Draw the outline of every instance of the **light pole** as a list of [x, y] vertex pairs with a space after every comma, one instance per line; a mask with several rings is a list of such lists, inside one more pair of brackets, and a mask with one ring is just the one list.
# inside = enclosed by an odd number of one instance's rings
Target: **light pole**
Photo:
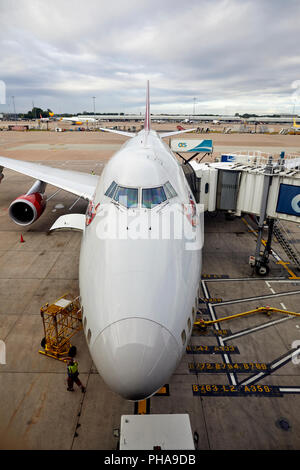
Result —
[[95, 116], [95, 103], [96, 97], [94, 96], [92, 97], [93, 101], [93, 113]]
[[198, 98], [194, 97], [193, 100], [193, 115], [195, 115], [195, 111], [196, 99]]
[[12, 96], [13, 106], [14, 110], [15, 122], [16, 120], [16, 112], [15, 103], [15, 99], [14, 98], [16, 97]]

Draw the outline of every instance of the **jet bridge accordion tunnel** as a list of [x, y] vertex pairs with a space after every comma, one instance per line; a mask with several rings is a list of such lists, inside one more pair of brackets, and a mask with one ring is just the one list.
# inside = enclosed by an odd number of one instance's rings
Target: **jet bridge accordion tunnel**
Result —
[[235, 212], [237, 207], [237, 201], [239, 189], [240, 177], [240, 171], [222, 170], [218, 170], [218, 181], [217, 186], [216, 205], [216, 209], [218, 210]]

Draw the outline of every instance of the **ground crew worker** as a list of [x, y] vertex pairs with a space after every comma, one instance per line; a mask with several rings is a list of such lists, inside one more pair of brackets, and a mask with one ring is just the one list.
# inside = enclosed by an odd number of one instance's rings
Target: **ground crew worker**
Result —
[[74, 382], [81, 388], [82, 393], [85, 393], [85, 388], [78, 377], [79, 376], [78, 367], [78, 362], [74, 361], [75, 360], [71, 357], [68, 362], [67, 370], [68, 372], [68, 376], [67, 380], [68, 386], [67, 390], [70, 391], [74, 391], [74, 390], [73, 386]]

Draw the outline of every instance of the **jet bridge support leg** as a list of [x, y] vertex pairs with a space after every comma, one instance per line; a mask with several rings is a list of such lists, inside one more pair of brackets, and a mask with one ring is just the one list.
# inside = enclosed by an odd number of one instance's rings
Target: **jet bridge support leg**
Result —
[[269, 219], [268, 232], [268, 239], [264, 250], [262, 254], [261, 253], [262, 234], [264, 225], [264, 221], [266, 220], [267, 206], [270, 186], [272, 181], [273, 168], [272, 161], [271, 155], [265, 169], [264, 183], [264, 187], [262, 197], [258, 229], [258, 235], [256, 247], [255, 258], [255, 262], [254, 266], [257, 274], [261, 276], [266, 276], [269, 272], [269, 255], [271, 251], [271, 245], [274, 223], [274, 219]]
[[256, 273], [261, 276], [267, 275], [269, 273], [269, 269], [268, 265], [269, 261], [269, 256], [272, 250], [271, 247], [273, 232], [275, 219], [268, 219], [268, 237], [263, 253], [260, 252], [260, 249], [262, 241], [262, 229], [259, 230], [259, 236], [257, 242], [255, 258], [255, 265]]

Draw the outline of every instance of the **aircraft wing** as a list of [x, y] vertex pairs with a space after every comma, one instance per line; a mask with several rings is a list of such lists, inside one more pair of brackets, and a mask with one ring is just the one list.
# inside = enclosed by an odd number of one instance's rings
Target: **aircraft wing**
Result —
[[80, 172], [55, 168], [40, 164], [30, 162], [22, 161], [0, 156], [0, 171], [2, 166], [3, 167], [17, 172], [52, 185], [88, 200], [92, 200], [98, 181], [98, 177], [99, 176]]
[[161, 138], [165, 137], [169, 137], [175, 135], [181, 134], [189, 132], [192, 132], [198, 130], [195, 128], [191, 129], [189, 129], [176, 131], [164, 132], [159, 133], [159, 135]]
[[106, 132], [116, 133], [117, 134], [129, 137], [133, 137], [136, 136], [136, 133], [132, 132], [130, 132], [118, 130], [107, 128], [102, 128], [100, 127], [99, 129]]

